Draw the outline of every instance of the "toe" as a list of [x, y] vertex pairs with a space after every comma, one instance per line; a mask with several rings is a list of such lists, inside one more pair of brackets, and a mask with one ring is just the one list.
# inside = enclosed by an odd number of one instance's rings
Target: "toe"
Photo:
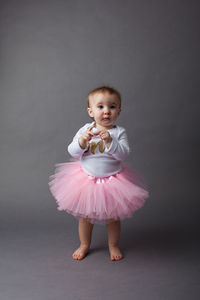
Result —
[[77, 254], [74, 253], [72, 256], [74, 259], [77, 259]]
[[124, 257], [121, 255], [119, 257], [118, 255], [118, 260], [120, 260]]

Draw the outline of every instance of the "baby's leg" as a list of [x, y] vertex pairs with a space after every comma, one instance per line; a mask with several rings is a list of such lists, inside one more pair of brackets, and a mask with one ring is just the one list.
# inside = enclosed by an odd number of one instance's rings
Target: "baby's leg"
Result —
[[89, 223], [87, 219], [83, 219], [83, 218], [79, 220], [79, 227], [78, 227], [80, 242], [80, 247], [73, 253], [72, 257], [79, 260], [83, 259], [87, 253], [91, 243], [92, 232], [94, 224]]
[[118, 221], [114, 221], [111, 223], [106, 224], [107, 231], [108, 235], [108, 243], [110, 254], [110, 259], [113, 260], [119, 260], [123, 258], [123, 256], [120, 250], [118, 245], [119, 243], [120, 235], [120, 231], [121, 225], [119, 219]]

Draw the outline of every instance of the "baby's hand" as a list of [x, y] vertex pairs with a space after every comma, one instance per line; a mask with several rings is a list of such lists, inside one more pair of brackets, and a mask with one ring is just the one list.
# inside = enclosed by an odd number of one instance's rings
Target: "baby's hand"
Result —
[[93, 131], [92, 130], [95, 126], [95, 124], [93, 124], [89, 129], [85, 131], [81, 137], [78, 138], [80, 139], [78, 139], [80, 147], [84, 149], [85, 148], [86, 148], [88, 140], [89, 142], [95, 134], [91, 132]]
[[104, 140], [106, 144], [110, 146], [110, 145], [112, 141], [112, 137], [111, 137], [109, 132], [105, 130], [101, 130], [99, 134], [102, 140]]

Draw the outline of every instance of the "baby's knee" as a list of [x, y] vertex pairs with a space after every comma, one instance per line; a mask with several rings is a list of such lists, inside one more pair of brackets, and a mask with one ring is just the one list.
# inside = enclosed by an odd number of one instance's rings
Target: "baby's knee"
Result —
[[121, 221], [120, 220], [112, 219], [107, 219], [106, 221], [106, 225], [109, 224], [117, 222], [117, 223]]
[[83, 217], [79, 218], [79, 222], [84, 223], [91, 223], [89, 218], [81, 218]]

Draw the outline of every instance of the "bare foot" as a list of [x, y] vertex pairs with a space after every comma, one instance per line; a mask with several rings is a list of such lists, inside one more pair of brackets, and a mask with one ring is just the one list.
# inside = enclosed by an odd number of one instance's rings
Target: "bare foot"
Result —
[[85, 246], [80, 246], [72, 255], [73, 259], [80, 260], [81, 260], [85, 257], [88, 252], [89, 247]]
[[118, 246], [109, 246], [110, 255], [110, 259], [113, 261], [114, 260], [120, 260], [124, 257], [123, 256]]

